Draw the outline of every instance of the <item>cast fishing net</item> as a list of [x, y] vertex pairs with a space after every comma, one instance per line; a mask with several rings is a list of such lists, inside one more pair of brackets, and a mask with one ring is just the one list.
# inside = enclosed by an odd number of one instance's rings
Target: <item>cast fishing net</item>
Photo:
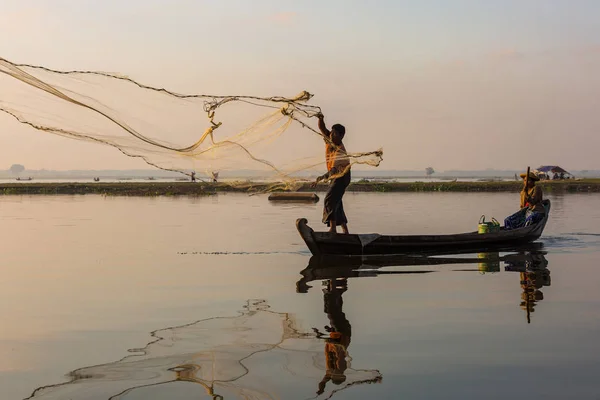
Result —
[[[138, 157], [154, 167], [190, 175], [193, 171], [210, 179], [215, 172], [248, 170], [259, 171], [261, 178], [277, 182], [294, 183], [308, 172], [324, 172], [323, 138], [317, 128], [315, 116], [321, 112], [320, 107], [309, 104], [312, 95], [305, 90], [295, 97], [224, 96], [200, 94], [179, 94], [166, 89], [147, 86], [125, 76], [93, 71], [58, 71], [39, 66], [16, 64], [0, 58], [0, 109], [20, 122], [38, 130], [74, 139], [93, 142], [113, 147], [129, 157]], [[350, 164], [378, 166], [382, 159], [382, 150], [361, 153], [348, 153]]]
[[151, 399], [206, 399], [215, 400], [238, 399], [258, 400], [267, 399], [327, 399], [356, 385], [381, 382], [382, 376], [377, 370], [352, 369], [348, 354], [346, 367], [337, 371], [328, 368], [325, 352], [328, 344], [313, 333], [301, 333], [292, 314], [271, 311], [264, 301], [249, 301], [239, 316], [210, 318], [185, 325], [158, 330], [151, 334], [155, 339], [142, 348], [131, 350], [134, 354], [112, 363], [83, 368], [70, 372], [70, 382], [39, 388], [32, 394], [31, 399], [116, 400]]

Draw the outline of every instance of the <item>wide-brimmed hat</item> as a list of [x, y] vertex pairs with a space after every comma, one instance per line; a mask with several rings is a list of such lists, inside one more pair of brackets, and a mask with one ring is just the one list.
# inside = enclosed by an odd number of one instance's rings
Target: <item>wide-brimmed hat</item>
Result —
[[[529, 175], [529, 180], [537, 181], [541, 180], [540, 179], [537, 175], [532, 172], [530, 172]], [[520, 176], [523, 180], [525, 178], [527, 174], [525, 173], [520, 174]]]

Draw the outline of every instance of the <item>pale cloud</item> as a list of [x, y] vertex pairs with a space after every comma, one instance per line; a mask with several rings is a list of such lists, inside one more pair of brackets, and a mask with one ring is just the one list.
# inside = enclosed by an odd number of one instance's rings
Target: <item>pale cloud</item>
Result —
[[294, 22], [297, 17], [297, 13], [295, 12], [278, 12], [280, 13], [271, 14], [268, 18], [270, 21], [281, 24], [289, 24]]
[[581, 53], [585, 55], [600, 55], [600, 44], [593, 44], [595, 45], [591, 45], [582, 49]]
[[456, 59], [444, 60], [435, 60], [431, 62], [431, 66], [435, 68], [447, 68], [451, 69], [460, 68], [458, 69], [465, 67], [469, 65], [469, 60], [465, 59], [457, 58]]
[[47, 15], [44, 9], [41, 8], [28, 6], [26, 7], [1, 13], [0, 16], [0, 24], [2, 27], [4, 33], [15, 34], [24, 34], [32, 30], [32, 27], [43, 27], [44, 23], [47, 19]]
[[514, 48], [505, 48], [491, 53], [490, 55], [492, 59], [499, 60], [519, 60], [524, 58], [525, 57], [524, 53], [523, 53], [519, 51]]

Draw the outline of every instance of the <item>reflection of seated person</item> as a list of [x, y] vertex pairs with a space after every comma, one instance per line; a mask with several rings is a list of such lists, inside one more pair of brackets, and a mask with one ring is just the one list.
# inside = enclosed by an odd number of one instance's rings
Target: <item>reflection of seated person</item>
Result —
[[520, 283], [523, 290], [521, 297], [522, 300], [520, 304], [521, 309], [526, 310], [528, 317], [528, 322], [530, 322], [529, 314], [535, 311], [535, 307], [536, 303], [544, 299], [544, 294], [540, 289], [544, 286], [550, 286], [551, 283], [550, 278], [550, 271], [546, 269], [541, 270], [520, 272]]
[[511, 260], [506, 262], [506, 270], [513, 271], [520, 271], [520, 284], [522, 289], [520, 307], [527, 312], [527, 316], [528, 324], [530, 321], [530, 315], [534, 310], [536, 303], [544, 299], [544, 294], [540, 289], [544, 286], [551, 286], [550, 272], [547, 268], [548, 262], [543, 254], [539, 253], [520, 253]]
[[[514, 214], [506, 218], [504, 222], [506, 230], [516, 229], [534, 224], [542, 220], [546, 211], [542, 203], [543, 201], [543, 193], [541, 187], [535, 184], [539, 179], [535, 174], [530, 173], [526, 183], [521, 191], [520, 210]], [[521, 174], [521, 177], [525, 179], [526, 174]]]
[[351, 340], [351, 326], [342, 310], [343, 302], [342, 295], [347, 289], [347, 279], [327, 280], [327, 288], [323, 289], [324, 295], [324, 311], [327, 315], [331, 325], [324, 328], [329, 332], [329, 336], [326, 340], [325, 348], [326, 366], [326, 371], [325, 375], [319, 384], [317, 394], [321, 394], [324, 392], [327, 382], [331, 381], [336, 385], [343, 383], [346, 379], [345, 372], [348, 366], [347, 361], [347, 349]]

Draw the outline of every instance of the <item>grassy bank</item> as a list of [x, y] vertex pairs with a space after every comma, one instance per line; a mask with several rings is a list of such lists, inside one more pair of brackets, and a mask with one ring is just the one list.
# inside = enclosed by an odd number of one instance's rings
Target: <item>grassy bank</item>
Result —
[[[518, 181], [498, 182], [415, 182], [387, 183], [361, 181], [353, 184], [349, 187], [348, 191], [365, 192], [518, 192], [522, 189], [523, 183]], [[600, 192], [600, 179], [588, 179], [590, 180], [554, 181], [539, 182], [538, 185], [542, 186], [545, 192], [573, 193], [580, 192]]]
[[[270, 191], [274, 189], [273, 184], [259, 183], [242, 183], [233, 185], [224, 183], [158, 182], [127, 182], [105, 183], [101, 182], [81, 183], [45, 183], [10, 183], [0, 184], [0, 194], [7, 195], [31, 195], [40, 194], [44, 195], [65, 194], [95, 194], [115, 196], [203, 196], [223, 192], [248, 192], [253, 193]], [[353, 183], [349, 186], [348, 191], [355, 192], [518, 192], [523, 184], [518, 182], [391, 182], [362, 181]], [[565, 193], [600, 192], [600, 179], [591, 179], [576, 181], [552, 181], [540, 183], [546, 193]], [[328, 185], [320, 185], [315, 189], [306, 184], [295, 190], [306, 192], [325, 191]]]
[[9, 195], [48, 195], [67, 194], [71, 195], [84, 194], [94, 194], [114, 196], [177, 196], [175, 195], [199, 196], [208, 195], [214, 193], [214, 190], [208, 188], [204, 185], [198, 185], [185, 182], [159, 182], [155, 183], [149, 182], [119, 182], [111, 183], [94, 182], [90, 183], [18, 183], [0, 184], [0, 194]]

